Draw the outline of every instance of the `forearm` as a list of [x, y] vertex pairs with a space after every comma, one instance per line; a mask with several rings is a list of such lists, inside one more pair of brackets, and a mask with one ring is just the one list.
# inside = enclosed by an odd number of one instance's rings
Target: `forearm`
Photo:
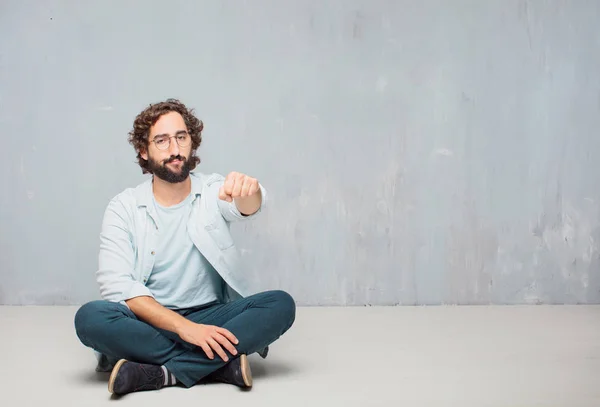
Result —
[[251, 215], [257, 212], [261, 206], [262, 200], [262, 196], [261, 191], [259, 188], [256, 193], [250, 196], [234, 198], [235, 204], [240, 213], [247, 216]]
[[163, 306], [153, 298], [148, 296], [140, 296], [125, 301], [133, 313], [141, 320], [148, 323], [154, 327], [170, 331], [179, 334], [183, 328], [190, 324], [190, 321], [179, 314]]

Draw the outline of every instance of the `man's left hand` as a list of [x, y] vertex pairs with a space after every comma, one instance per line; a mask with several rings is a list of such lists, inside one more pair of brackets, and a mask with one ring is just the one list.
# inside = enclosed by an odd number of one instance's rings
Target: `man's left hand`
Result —
[[242, 173], [236, 172], [230, 172], [227, 176], [219, 191], [219, 198], [228, 202], [232, 202], [236, 198], [243, 198], [256, 195], [260, 190], [258, 180]]

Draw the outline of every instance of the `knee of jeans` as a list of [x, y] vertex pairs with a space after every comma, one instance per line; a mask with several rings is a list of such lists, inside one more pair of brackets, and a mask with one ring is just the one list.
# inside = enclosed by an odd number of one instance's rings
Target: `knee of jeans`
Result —
[[292, 296], [288, 293], [282, 290], [276, 290], [271, 293], [275, 298], [277, 305], [276, 307], [279, 312], [281, 312], [290, 323], [294, 323], [296, 311], [296, 305], [295, 301]]
[[74, 317], [74, 324], [77, 335], [82, 339], [86, 325], [88, 327], [88, 323], [93, 317], [99, 307], [98, 306], [97, 301], [92, 301], [82, 305], [77, 311]]
[[107, 301], [101, 300], [94, 300], [96, 301], [91, 301], [81, 306], [76, 313], [74, 319], [74, 323], [76, 332], [81, 341], [85, 343], [90, 334], [90, 328], [96, 326], [98, 321], [103, 318], [102, 314], [106, 311], [107, 305], [111, 305]]

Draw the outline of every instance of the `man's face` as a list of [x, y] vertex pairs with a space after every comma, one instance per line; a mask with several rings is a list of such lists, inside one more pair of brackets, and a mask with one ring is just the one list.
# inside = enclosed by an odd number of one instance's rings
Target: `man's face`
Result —
[[178, 183], [186, 180], [191, 170], [190, 165], [191, 150], [192, 144], [190, 136], [187, 132], [187, 128], [182, 116], [176, 112], [170, 112], [161, 116], [157, 122], [150, 128], [148, 151], [141, 154], [144, 159], [148, 161], [149, 168], [155, 176], [165, 181], [172, 183]]

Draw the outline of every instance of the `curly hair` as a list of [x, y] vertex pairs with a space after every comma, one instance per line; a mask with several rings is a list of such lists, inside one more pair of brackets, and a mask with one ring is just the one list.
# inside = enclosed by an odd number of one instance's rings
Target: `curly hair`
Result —
[[196, 149], [200, 146], [202, 139], [201, 133], [204, 127], [203, 122], [196, 117], [193, 109], [189, 109], [182, 103], [179, 100], [170, 98], [164, 101], [149, 105], [145, 110], [138, 114], [133, 123], [133, 128], [129, 133], [129, 143], [132, 144], [137, 154], [138, 162], [144, 174], [152, 172], [149, 168], [148, 161], [142, 158], [141, 154], [147, 151], [149, 140], [150, 129], [159, 119], [163, 115], [172, 111], [177, 112], [182, 115], [192, 142], [192, 156], [188, 158], [192, 169], [196, 167], [200, 160], [195, 154]]

